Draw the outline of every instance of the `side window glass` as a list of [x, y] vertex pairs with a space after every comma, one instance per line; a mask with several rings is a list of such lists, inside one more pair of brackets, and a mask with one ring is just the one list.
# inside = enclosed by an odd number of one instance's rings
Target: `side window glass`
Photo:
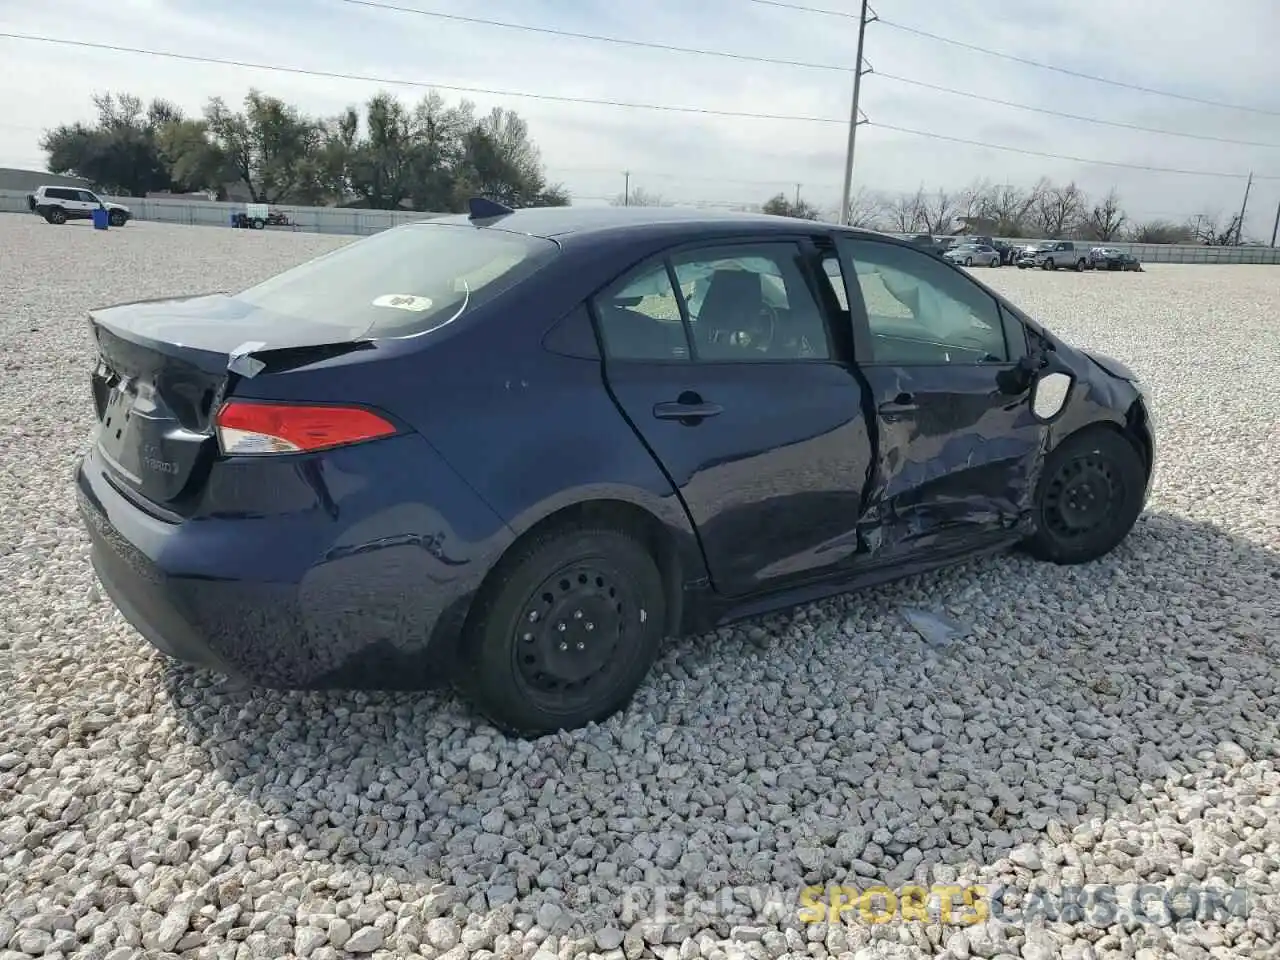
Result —
[[91, 193], [87, 191], [79, 191], [79, 199], [83, 202], [94, 204], [99, 202], [97, 198]]
[[968, 364], [1006, 362], [1009, 356], [997, 301], [960, 272], [912, 248], [866, 240], [846, 240], [840, 244], [846, 269], [854, 269], [866, 305], [872, 344], [872, 362], [903, 365], [951, 363]]
[[820, 360], [831, 357], [825, 317], [804, 276], [799, 246], [788, 243], [725, 246], [691, 251], [673, 258], [674, 270], [687, 304], [697, 359], [713, 361]]
[[687, 361], [691, 359], [688, 343], [678, 301], [664, 263], [649, 264], [630, 274], [595, 298], [593, 304], [607, 356], [613, 359], [634, 360]]

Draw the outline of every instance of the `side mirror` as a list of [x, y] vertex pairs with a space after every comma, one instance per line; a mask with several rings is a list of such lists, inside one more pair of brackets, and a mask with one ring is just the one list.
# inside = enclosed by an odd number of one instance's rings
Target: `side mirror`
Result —
[[1047, 359], [1043, 353], [1036, 351], [1022, 356], [1014, 367], [1000, 371], [997, 375], [998, 388], [1005, 394], [1017, 395], [1025, 392], [1032, 387], [1037, 375], [1047, 364]]
[[1072, 375], [1066, 372], [1054, 371], [1039, 377], [1034, 384], [1031, 400], [1031, 407], [1034, 417], [1043, 422], [1049, 422], [1058, 416], [1064, 409], [1074, 381]]

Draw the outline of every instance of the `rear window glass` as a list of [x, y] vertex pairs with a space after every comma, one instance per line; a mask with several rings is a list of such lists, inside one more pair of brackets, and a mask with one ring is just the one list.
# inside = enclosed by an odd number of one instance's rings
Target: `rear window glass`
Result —
[[558, 245], [550, 240], [469, 225], [423, 223], [389, 229], [293, 268], [239, 294], [235, 298], [275, 314], [329, 324], [344, 331], [344, 336], [381, 338], [416, 335], [444, 326], [532, 274], [558, 252]]

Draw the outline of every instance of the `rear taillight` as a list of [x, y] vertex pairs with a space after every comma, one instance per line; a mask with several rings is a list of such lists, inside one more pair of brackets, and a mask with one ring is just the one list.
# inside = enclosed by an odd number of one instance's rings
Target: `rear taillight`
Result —
[[230, 401], [219, 409], [214, 421], [223, 454], [278, 454], [322, 450], [391, 435], [397, 431], [393, 425], [370, 411], [355, 407], [328, 405], [300, 405]]

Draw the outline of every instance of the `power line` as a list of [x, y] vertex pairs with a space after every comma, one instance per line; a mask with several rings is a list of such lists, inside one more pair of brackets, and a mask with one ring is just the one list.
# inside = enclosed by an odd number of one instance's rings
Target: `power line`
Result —
[[1273, 149], [1280, 149], [1280, 143], [1252, 141], [1148, 127], [1130, 123], [1068, 113], [988, 96], [876, 71], [871, 71], [874, 77], [976, 100], [1061, 118], [1154, 134], [1187, 138], [1210, 142]]
[[[883, 129], [927, 138], [1050, 159], [1160, 173], [1228, 179], [1246, 179], [1247, 174], [1215, 171], [1203, 171], [1161, 167], [1055, 154], [989, 143], [908, 128], [872, 121], [866, 121], [869, 125]], [[1252, 179], [1280, 180], [1280, 176], [1256, 176]]]
[[[848, 119], [788, 114], [771, 114], [674, 105], [655, 104], [462, 86], [396, 78], [334, 72], [142, 48], [88, 41], [5, 32], [0, 32], [0, 38], [148, 56], [176, 60], [350, 81], [444, 90], [456, 92], [566, 103], [749, 119], [772, 120], [845, 125]], [[1246, 174], [1170, 168], [1053, 154], [872, 122], [872, 126], [918, 136], [1037, 157], [1150, 172], [1244, 180]], [[1280, 180], [1280, 176], [1255, 176], [1255, 180]]]
[[239, 60], [140, 48], [97, 42], [6, 32], [0, 32], [0, 38], [142, 55], [193, 62], [262, 70], [322, 78], [443, 90], [462, 93], [568, 103], [738, 118], [836, 124], [845, 124], [844, 119], [785, 114], [770, 114], [696, 107], [644, 103], [463, 86], [424, 81], [309, 69]]
[[633, 47], [736, 60], [848, 73], [852, 73], [852, 67], [833, 64], [811, 62], [735, 53], [727, 51], [687, 47], [657, 42], [602, 35], [582, 33], [552, 28], [426, 10], [373, 0], [339, 0], [351, 5], [464, 23], [488, 26], [560, 37], [586, 40]]
[[980, 46], [881, 18], [877, 21], [885, 27], [983, 54], [1081, 79], [1136, 91], [1204, 105], [1271, 116], [1280, 116], [1278, 111], [1198, 97], [1086, 73]]
[[850, 12], [819, 8], [775, 0], [748, 0], [761, 5], [807, 13], [823, 15], [855, 20], [859, 18], [859, 14]]

